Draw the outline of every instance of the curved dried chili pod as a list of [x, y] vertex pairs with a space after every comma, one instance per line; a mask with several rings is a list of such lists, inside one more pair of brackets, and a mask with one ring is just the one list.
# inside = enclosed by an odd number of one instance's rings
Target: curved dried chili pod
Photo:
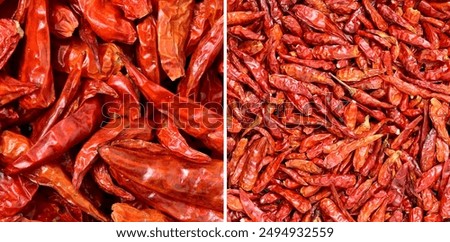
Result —
[[308, 89], [304, 86], [302, 82], [295, 79], [289, 76], [280, 74], [274, 74], [269, 76], [269, 83], [273, 86], [279, 89], [301, 95], [306, 97], [311, 100], [312, 99], [312, 95]]
[[48, 0], [33, 0], [30, 4], [27, 15], [27, 19], [33, 19], [33, 21], [27, 21], [25, 27], [25, 34], [27, 37], [25, 41], [25, 50], [23, 59], [20, 67], [19, 76], [20, 81], [34, 83], [39, 86], [38, 90], [21, 98], [20, 102], [20, 106], [26, 109], [45, 108], [49, 106], [55, 99], [53, 79], [50, 57], [50, 34], [48, 24]]
[[298, 18], [310, 26], [316, 29], [326, 33], [333, 34], [344, 39], [347, 39], [343, 32], [336, 26], [334, 22], [329, 19], [325, 14], [313, 8], [311, 8], [305, 5], [300, 4], [296, 4], [292, 9], [296, 17]]
[[15, 49], [20, 39], [23, 37], [24, 33], [20, 26], [20, 25], [17, 21], [8, 19], [0, 19], [0, 33], [2, 33], [0, 37], [1, 48], [0, 53], [0, 69], [2, 69]]
[[101, 162], [97, 162], [94, 166], [92, 170], [92, 172], [94, 180], [99, 186], [102, 190], [110, 194], [112, 194], [126, 201], [127, 200], [131, 201], [135, 199], [134, 196], [120, 187], [119, 187], [114, 184], [110, 174], [108, 168], [105, 163]]
[[329, 169], [330, 169], [336, 166], [342, 162], [349, 154], [358, 148], [368, 145], [375, 141], [379, 139], [384, 135], [381, 134], [376, 134], [378, 135], [374, 135], [368, 136], [359, 140], [357, 140], [347, 143], [349, 144], [342, 145], [335, 151], [327, 155], [323, 161], [323, 164], [319, 164]]
[[373, 198], [366, 203], [364, 205], [361, 209], [361, 210], [358, 216], [358, 222], [367, 222], [372, 214], [381, 205], [386, 198], [386, 193], [385, 191], [381, 191], [376, 194], [375, 194]]
[[189, 97], [194, 94], [198, 93], [198, 88], [200, 81], [200, 79], [205, 72], [212, 64], [221, 50], [223, 42], [223, 17], [220, 17], [215, 23], [210, 30], [200, 41], [197, 47], [193, 53], [186, 74], [186, 78], [181, 80], [178, 86], [178, 90], [181, 96]]
[[203, 2], [200, 2], [195, 4], [193, 16], [190, 26], [189, 34], [188, 39], [186, 45], [186, 53], [187, 55], [191, 55], [196, 47], [197, 47], [199, 42], [202, 38], [204, 36], [205, 32], [209, 30], [210, 26], [208, 19], [207, 5]]
[[427, 49], [431, 48], [431, 44], [425, 39], [415, 34], [398, 28], [393, 25], [389, 27], [389, 32], [391, 35], [404, 42], [418, 47]]
[[8, 103], [13, 101], [18, 98], [24, 95], [30, 94], [38, 88], [36, 84], [32, 83], [24, 83], [17, 80], [5, 74], [0, 74], [0, 107]]
[[157, 22], [158, 44], [158, 52], [159, 52], [162, 69], [166, 72], [167, 76], [173, 81], [181, 77], [185, 76], [185, 72], [184, 68], [186, 59], [186, 54], [184, 49], [187, 39], [189, 31], [189, 27], [193, 14], [194, 4], [194, 0], [165, 0], [158, 2], [158, 17]]
[[173, 152], [177, 156], [184, 159], [197, 163], [206, 163], [212, 160], [209, 156], [194, 149], [189, 146], [183, 136], [182, 136], [172, 120], [168, 117], [163, 117], [161, 114], [160, 120], [157, 121], [160, 125], [157, 130], [156, 133], [158, 139], [162, 145]]
[[201, 221], [218, 222], [223, 221], [223, 214], [217, 211], [198, 206], [192, 205], [187, 202], [180, 201], [166, 196], [147, 188], [141, 184], [127, 178], [117, 171], [111, 170], [112, 175], [120, 185], [124, 187], [138, 197], [142, 199], [145, 203], [181, 221], [190, 222]]
[[142, 106], [139, 101], [139, 97], [131, 80], [119, 72], [118, 74], [111, 76], [106, 83], [106, 84], [112, 88], [117, 92], [118, 96], [117, 98], [110, 98], [106, 100], [106, 105], [110, 105], [108, 108], [108, 114], [113, 116], [113, 118], [117, 116], [126, 117], [132, 120], [138, 119], [141, 115], [141, 110]]
[[378, 176], [377, 175], [378, 180], [377, 180], [380, 185], [384, 187], [391, 183], [392, 180], [396, 170], [398, 170], [400, 159], [399, 161], [400, 152], [397, 151], [390, 155], [389, 158], [384, 161], [379, 171]]
[[414, 189], [415, 192], [420, 192], [425, 189], [428, 188], [434, 183], [438, 180], [442, 172], [443, 166], [442, 164], [438, 164], [430, 169], [426, 172], [424, 172], [421, 178], [417, 180], [416, 185]]
[[330, 217], [336, 222], [350, 222], [342, 212], [332, 200], [328, 198], [325, 198], [321, 200], [319, 205], [321, 210], [325, 215]]
[[172, 220], [158, 210], [152, 209], [145, 209], [141, 210], [137, 209], [130, 205], [125, 203], [116, 203], [112, 205], [112, 212], [111, 216], [114, 222], [167, 222]]
[[312, 54], [316, 59], [329, 60], [345, 60], [355, 58], [360, 56], [361, 54], [357, 45], [323, 45], [321, 46], [317, 46], [312, 49]]
[[84, 177], [94, 163], [98, 158], [98, 147], [103, 145], [108, 142], [112, 141], [118, 134], [126, 128], [129, 124], [128, 120], [119, 118], [114, 120], [110, 122], [95, 133], [91, 137], [83, 146], [77, 155], [74, 166], [74, 170], [72, 179], [72, 183], [77, 190], [80, 186]]
[[263, 35], [259, 34], [258, 34], [249, 29], [245, 27], [239, 26], [231, 26], [233, 27], [228, 27], [227, 31], [229, 34], [241, 39], [250, 40], [257, 40], [261, 41], [266, 39], [265, 38]]
[[283, 189], [281, 186], [277, 185], [271, 185], [273, 186], [269, 186], [269, 190], [278, 194], [283, 197], [298, 211], [302, 213], [305, 213], [311, 209], [311, 204], [309, 201], [299, 194], [287, 189]]
[[14, 173], [40, 165], [50, 161], [50, 160], [58, 157], [70, 149], [71, 147], [87, 137], [93, 130], [97, 128], [100, 122], [100, 112], [101, 106], [98, 98], [91, 98], [84, 103], [78, 110], [56, 124], [38, 141], [23, 155], [10, 164], [6, 169], [7, 172]]
[[117, 170], [126, 177], [152, 190], [181, 201], [192, 202], [212, 209], [221, 210], [223, 201], [222, 193], [223, 183], [221, 179], [216, 178], [222, 174], [222, 163], [217, 161], [206, 164], [197, 164], [180, 159], [170, 154], [166, 149], [159, 145], [151, 143], [131, 140], [124, 140], [121, 144], [128, 147], [120, 146], [117, 142], [112, 145], [102, 146], [99, 150], [99, 154], [110, 166], [110, 170]]
[[131, 0], [133, 1], [125, 0], [111, 0], [112, 4], [117, 6], [121, 8], [121, 9], [124, 13], [125, 18], [132, 20], [139, 19], [144, 17], [150, 13], [152, 12], [152, 4], [150, 0]]
[[420, 165], [422, 172], [426, 172], [434, 166], [435, 158], [436, 160], [437, 142], [437, 134], [435, 129], [431, 129], [426, 138], [423, 145], [421, 154]]
[[309, 32], [307, 32], [303, 34], [303, 38], [308, 44], [315, 45], [346, 45], [347, 41], [337, 36], [325, 33]]
[[243, 168], [243, 172], [240, 178], [240, 186], [243, 190], [248, 191], [252, 190], [257, 180], [258, 176], [259, 169], [258, 168], [266, 152], [267, 142], [267, 138], [263, 137], [251, 144], [249, 148], [249, 152], [248, 157], [245, 161], [245, 164]]
[[447, 130], [446, 125], [446, 123], [448, 119], [449, 108], [449, 104], [447, 103], [442, 103], [438, 100], [434, 98], [433, 97], [430, 101], [430, 113], [429, 111], [430, 118], [437, 132], [438, 136], [442, 139], [448, 144], [450, 144], [450, 137]]
[[33, 181], [43, 186], [47, 186], [52, 188], [56, 190], [62, 197], [74, 204], [78, 206], [85, 212], [89, 214], [95, 218], [101, 221], [108, 221], [110, 220], [106, 217], [94, 207], [92, 203], [88, 200], [78, 191], [75, 188], [71, 183], [70, 180], [59, 166], [55, 164], [47, 164], [49, 165], [44, 165], [30, 172], [27, 176]]
[[157, 27], [156, 22], [153, 16], [147, 16], [143, 21], [136, 26], [137, 30], [138, 38], [138, 44], [136, 53], [137, 57], [137, 64], [148, 79], [156, 83], [160, 83], [161, 79], [159, 57], [158, 53], [157, 32]]
[[285, 64], [280, 66], [280, 69], [288, 75], [296, 79], [304, 82], [308, 82], [320, 84], [323, 84], [331, 86], [335, 86], [335, 84], [331, 78], [325, 73], [309, 67], [296, 64]]
[[0, 202], [0, 217], [6, 217], [15, 215], [17, 213], [30, 202], [33, 196], [37, 192], [38, 185], [21, 176], [17, 175], [9, 176], [0, 171]]
[[254, 193], [258, 193], [262, 191], [267, 185], [273, 177], [277, 171], [281, 164], [281, 163], [288, 154], [291, 153], [291, 149], [289, 149], [278, 155], [275, 159], [272, 160], [261, 175], [259, 179], [260, 180], [257, 180], [255, 185], [252, 190]]
[[80, 77], [81, 75], [81, 64], [84, 57], [80, 55], [77, 59], [74, 59], [74, 64], [70, 73], [62, 90], [62, 92], [58, 99], [50, 109], [43, 115], [38, 118], [33, 124], [33, 132], [31, 138], [32, 141], [35, 142], [41, 138], [51, 127], [61, 119], [61, 116], [66, 107], [74, 98], [76, 94], [81, 83]]
[[264, 212], [259, 209], [250, 199], [249, 195], [244, 191], [243, 190], [239, 190], [239, 195], [242, 206], [245, 212], [253, 221], [257, 222], [261, 222], [270, 221], [264, 213]]
[[240, 11], [235, 11], [233, 12], [228, 12], [227, 15], [227, 26], [240, 25], [245, 25], [253, 22], [259, 19], [266, 14], [263, 12]]
[[[117, 41], [122, 42], [126, 44], [133, 44], [137, 38], [136, 33], [133, 26], [132, 26], [131, 22], [121, 17], [120, 10], [115, 7], [110, 1], [100, 0], [79, 0], [78, 2], [80, 10], [83, 14], [84, 18], [88, 21], [93, 30], [99, 37], [108, 42]], [[97, 10], [102, 9], [102, 12]]]

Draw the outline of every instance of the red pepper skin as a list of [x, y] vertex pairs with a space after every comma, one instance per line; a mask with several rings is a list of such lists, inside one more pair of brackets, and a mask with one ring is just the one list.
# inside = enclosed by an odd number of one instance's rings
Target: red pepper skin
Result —
[[48, 25], [48, 0], [37, 0], [30, 3], [27, 16], [28, 19], [32, 19], [35, 21], [27, 21], [25, 27], [25, 34], [27, 37], [25, 43], [25, 51], [19, 73], [19, 80], [23, 82], [30, 82], [38, 85], [39, 89], [32, 93], [21, 98], [20, 102], [20, 106], [26, 109], [45, 108], [54, 102], [55, 98], [53, 79], [50, 57], [50, 33]]
[[94, 166], [92, 170], [93, 177], [95, 181], [103, 191], [121, 198], [122, 199], [126, 201], [130, 201], [135, 200], [135, 197], [131, 194], [120, 187], [116, 186], [113, 181], [108, 168], [105, 163], [101, 162], [97, 162]]
[[193, 205], [189, 203], [174, 199], [152, 190], [142, 185], [142, 184], [129, 179], [116, 170], [112, 169], [111, 171], [112, 175], [118, 183], [143, 201], [147, 204], [181, 221], [188, 222], [206, 222], [204, 221], [213, 222], [219, 222], [223, 221], [223, 216], [222, 212], [217, 211], [199, 206]]
[[37, 184], [50, 187], [57, 191], [60, 195], [70, 202], [77, 205], [79, 207], [85, 212], [89, 214], [100, 221], [109, 221], [109, 219], [99, 211], [97, 209], [90, 201], [72, 186], [70, 180], [64, 172], [58, 165], [54, 164], [47, 165], [43, 165], [29, 173], [28, 177]]
[[78, 89], [81, 85], [81, 78], [80, 80], [81, 72], [81, 61], [82, 56], [78, 56], [78, 59], [75, 59], [74, 66], [71, 66], [72, 70], [69, 75], [63, 88], [62, 93], [58, 99], [52, 107], [43, 115], [38, 118], [33, 124], [33, 132], [31, 138], [32, 141], [35, 142], [41, 138], [55, 123], [59, 121], [64, 110], [68, 105], [75, 97], [77, 93]]
[[326, 32], [340, 37], [343, 39], [347, 39], [343, 32], [324, 14], [317, 10], [309, 7], [305, 5], [297, 4], [292, 9], [296, 17], [304, 22], [310, 26], [323, 32]]
[[74, 145], [78, 143], [92, 133], [95, 129], [99, 127], [101, 114], [100, 115], [101, 105], [98, 98], [93, 98], [88, 100], [74, 113], [56, 124], [38, 141], [25, 154], [18, 158], [6, 168], [6, 171], [10, 173], [16, 173], [22, 170], [29, 169], [48, 162], [52, 159], [57, 158], [68, 150]]
[[217, 56], [222, 49], [223, 41], [223, 18], [219, 18], [212, 27], [199, 43], [197, 48], [194, 51], [191, 57], [191, 61], [187, 70], [186, 74], [186, 78], [181, 81], [178, 87], [178, 90], [181, 96], [187, 97], [196, 96], [199, 86], [200, 80], [205, 71], [210, 67]]
[[173, 81], [181, 77], [185, 77], [185, 69], [184, 71], [186, 55], [184, 48], [180, 48], [180, 46], [185, 46], [189, 30], [189, 26], [193, 15], [194, 5], [194, 0], [171, 0], [169, 1], [158, 1], [158, 8], [157, 28], [158, 38], [158, 52], [159, 52], [162, 69], [166, 72], [167, 76]]
[[[120, 10], [113, 5], [112, 2], [103, 0], [78, 0], [79, 7], [84, 17], [89, 23], [95, 33], [106, 42], [111, 42], [116, 41], [121, 42], [127, 44], [132, 44], [137, 40], [136, 32], [130, 21], [127, 20], [121, 16]], [[102, 9], [102, 12], [97, 10]]]
[[111, 122], [110, 122], [101, 129], [92, 135], [92, 137], [86, 142], [78, 153], [75, 161], [72, 182], [76, 189], [80, 188], [83, 178], [98, 158], [98, 147], [112, 140], [122, 131], [129, 126], [128, 120], [121, 119], [117, 119]]
[[190, 29], [188, 38], [186, 46], [186, 53], [187, 55], [191, 55], [196, 47], [197, 47], [199, 42], [207, 31], [211, 28], [210, 24], [208, 20], [208, 17], [207, 6], [205, 2], [198, 2], [200, 3], [196, 3], [194, 9], [193, 18], [190, 25]]
[[24, 95], [30, 94], [38, 88], [35, 83], [24, 83], [17, 80], [5, 74], [0, 74], [0, 107], [13, 101]]
[[[222, 179], [216, 179], [217, 175], [222, 176], [222, 163], [216, 161], [206, 164], [195, 164], [176, 157], [170, 154], [168, 150], [161, 146], [153, 143], [136, 140], [124, 140], [114, 143], [112, 146], [107, 145], [103, 146], [99, 149], [99, 154], [109, 165], [111, 170], [120, 171], [125, 177], [141, 184], [149, 189], [163, 194], [174, 199], [187, 202], [191, 202], [217, 211], [221, 211], [223, 204], [223, 183]], [[185, 179], [178, 179], [181, 177]]]
[[[127, 68], [128, 74], [143, 94], [148, 100], [153, 102], [156, 108], [174, 120], [178, 127], [184, 130], [189, 134], [202, 140], [205, 145], [219, 153], [223, 152], [223, 138], [222, 134], [223, 128], [223, 117], [217, 113], [184, 97], [179, 97], [162, 87], [150, 81], [125, 58], [123, 60]], [[238, 130], [240, 130], [242, 126], [238, 123], [234, 124], [232, 123], [232, 127]], [[194, 122], [197, 127], [190, 126]], [[174, 110], [178, 110], [175, 114]], [[194, 114], [189, 113], [194, 111]]]
[[137, 49], [137, 62], [142, 71], [146, 76], [150, 80], [156, 83], [160, 83], [161, 79], [159, 58], [158, 54], [157, 35], [157, 29], [156, 22], [153, 16], [147, 16], [142, 22], [137, 25], [138, 44]]
[[129, 78], [120, 73], [111, 76], [106, 83], [109, 86], [114, 89], [117, 93], [119, 97], [107, 97], [105, 101], [105, 105], [108, 105], [108, 116], [112, 118], [119, 117], [127, 118], [130, 120], [135, 120], [141, 117], [141, 112], [143, 108], [139, 101], [139, 97], [136, 91], [135, 87]]
[[78, 19], [76, 17], [73, 11], [68, 6], [64, 5], [57, 1], [52, 0], [50, 3], [49, 25], [51, 34], [61, 39], [73, 37], [72, 36], [75, 30], [79, 25]]
[[157, 129], [156, 134], [158, 139], [162, 145], [173, 152], [177, 156], [181, 158], [189, 160], [196, 163], [206, 163], [211, 162], [211, 158], [207, 155], [196, 150], [190, 147], [187, 143], [185, 139], [180, 133], [178, 129], [170, 118], [161, 117], [158, 123], [162, 125]]
[[1, 49], [0, 52], [0, 69], [2, 69], [12, 54], [20, 40], [24, 34], [18, 22], [14, 20], [0, 19], [0, 33], [2, 33], [0, 36]]
[[33, 196], [37, 191], [38, 185], [30, 181], [26, 178], [21, 176], [13, 175], [15, 176], [9, 176], [1, 172], [0, 173], [0, 187], [2, 191], [0, 194], [1, 201], [0, 204], [0, 218], [14, 215], [18, 213], [22, 208], [26, 206]]
[[116, 203], [112, 205], [112, 211], [111, 216], [114, 222], [170, 222], [173, 220], [155, 209], [146, 209], [140, 210], [126, 203]]

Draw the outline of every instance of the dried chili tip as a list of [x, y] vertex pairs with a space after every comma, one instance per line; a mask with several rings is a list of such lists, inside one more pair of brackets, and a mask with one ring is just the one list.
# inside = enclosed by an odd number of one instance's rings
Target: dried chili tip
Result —
[[241, 11], [237, 11], [235, 12], [228, 12], [227, 15], [227, 26], [238, 25], [245, 25], [253, 22], [259, 19], [266, 14], [265, 13], [264, 11], [259, 12]]
[[172, 220], [158, 210], [154, 209], [146, 209], [140, 210], [126, 203], [116, 203], [111, 206], [112, 210], [111, 217], [114, 222], [167, 222]]
[[24, 32], [22, 28], [21, 27], [19, 22], [15, 20], [12, 21], [14, 22], [16, 29], [17, 33], [19, 34], [20, 38], [23, 38], [24, 34]]
[[4, 105], [13, 101], [22, 96], [27, 95], [35, 91], [38, 87], [35, 83], [27, 83], [21, 82], [13, 78], [6, 75], [0, 75], [0, 107]]
[[338, 149], [332, 152], [328, 155], [326, 156], [321, 165], [327, 169], [331, 169], [338, 165], [347, 158], [347, 157], [350, 153], [358, 148], [368, 145], [375, 141], [379, 139], [384, 135], [382, 134], [377, 134], [379, 135], [374, 135], [366, 137], [362, 139], [353, 141], [347, 144], [345, 144], [341, 145]]

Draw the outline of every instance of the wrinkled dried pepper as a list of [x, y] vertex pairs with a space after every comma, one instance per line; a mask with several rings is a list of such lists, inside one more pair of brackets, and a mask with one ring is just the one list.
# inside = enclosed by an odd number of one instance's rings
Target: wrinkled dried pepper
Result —
[[448, 49], [450, 41], [448, 27], [445, 23], [450, 18], [449, 5], [438, 1], [408, 1], [392, 2], [368, 0], [354, 1], [306, 1], [300, 2], [279, 0], [247, 1], [230, 1], [228, 9], [228, 84], [228, 120], [234, 119], [241, 123], [242, 131], [227, 133], [236, 145], [228, 149], [228, 221], [416, 221], [448, 221], [450, 204], [448, 171], [449, 157], [449, 66]]

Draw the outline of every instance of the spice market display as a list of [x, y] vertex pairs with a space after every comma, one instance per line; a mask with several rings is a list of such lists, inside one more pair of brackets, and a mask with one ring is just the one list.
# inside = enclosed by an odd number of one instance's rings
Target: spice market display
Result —
[[242, 126], [242, 130], [233, 130], [229, 123], [228, 134], [229, 141], [227, 168], [227, 209], [228, 221], [314, 221], [357, 222], [450, 221], [449, 105], [450, 101], [450, 2], [439, 0], [301, 0], [228, 0], [227, 5], [227, 89], [228, 119]]

